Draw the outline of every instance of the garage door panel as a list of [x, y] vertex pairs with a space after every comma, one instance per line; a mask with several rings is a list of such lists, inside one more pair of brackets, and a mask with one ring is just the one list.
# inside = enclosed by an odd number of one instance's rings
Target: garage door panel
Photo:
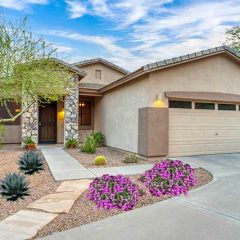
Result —
[[169, 109], [169, 156], [182, 156], [204, 154], [231, 152], [240, 152], [240, 111], [228, 111], [206, 110], [184, 109]]

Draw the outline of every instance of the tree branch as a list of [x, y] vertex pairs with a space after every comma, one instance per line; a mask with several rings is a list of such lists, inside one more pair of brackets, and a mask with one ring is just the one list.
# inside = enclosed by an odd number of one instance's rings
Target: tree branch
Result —
[[13, 122], [24, 113], [28, 111], [27, 110], [34, 104], [34, 101], [32, 102], [26, 106], [26, 107], [21, 110], [21, 112], [20, 112], [16, 115], [10, 118], [6, 119], [0, 119], [0, 124], [3, 123], [9, 122]]

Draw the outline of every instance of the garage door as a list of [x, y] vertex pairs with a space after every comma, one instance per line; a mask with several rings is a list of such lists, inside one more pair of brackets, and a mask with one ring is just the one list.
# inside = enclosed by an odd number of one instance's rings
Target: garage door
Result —
[[189, 109], [181, 109], [169, 108], [169, 156], [180, 156], [195, 155], [208, 154], [223, 153], [240, 152], [240, 112], [236, 107], [236, 111], [229, 111]]

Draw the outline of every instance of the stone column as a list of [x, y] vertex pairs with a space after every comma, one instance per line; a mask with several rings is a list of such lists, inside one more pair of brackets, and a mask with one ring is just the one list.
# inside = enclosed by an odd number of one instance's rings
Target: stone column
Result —
[[[78, 127], [79, 107], [79, 93], [78, 84], [76, 84], [76, 86], [70, 90], [70, 92], [65, 98], [64, 108], [65, 112], [64, 137], [64, 142], [66, 142], [66, 140], [70, 138], [72, 139], [73, 138], [78, 140], [79, 139], [78, 132]], [[73, 80], [76, 83], [78, 83], [78, 78], [76, 75]]]
[[[23, 146], [23, 142], [26, 137], [32, 137], [32, 139], [36, 142], [34, 143], [38, 143], [38, 106], [37, 101], [30, 106], [30, 107], [27, 112], [23, 113], [21, 123], [22, 121], [22, 144]], [[23, 99], [22, 104], [22, 110], [27, 105], [30, 100], [30, 99], [25, 98], [27, 99]]]

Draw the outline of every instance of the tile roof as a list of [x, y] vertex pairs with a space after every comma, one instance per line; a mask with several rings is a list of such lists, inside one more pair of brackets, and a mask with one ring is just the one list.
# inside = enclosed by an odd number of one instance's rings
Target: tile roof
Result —
[[161, 67], [165, 67], [172, 64], [178, 63], [189, 60], [193, 60], [200, 57], [215, 54], [213, 53], [218, 53], [226, 51], [234, 55], [239, 58], [240, 58], [240, 53], [235, 51], [229, 47], [227, 46], [222, 46], [218, 47], [212, 48], [205, 50], [201, 51], [185, 55], [160, 61], [148, 64], [144, 66], [143, 67], [144, 71], [152, 70], [152, 69]]
[[62, 60], [55, 58], [51, 58], [52, 60], [60, 64], [61, 64], [70, 70], [84, 77], [85, 76], [88, 74], [83, 70], [77, 67], [72, 64], [70, 64]]
[[91, 64], [96, 63], [100, 63], [110, 66], [112, 68], [113, 68], [126, 75], [127, 74], [129, 74], [129, 71], [117, 65], [110, 62], [105, 59], [101, 58], [95, 58], [87, 60], [86, 60], [74, 63], [73, 65], [78, 66], [82, 66]]
[[79, 88], [90, 89], [98, 90], [104, 87], [105, 86], [107, 86], [103, 84], [93, 83], [81, 82], [80, 80], [79, 87]]

